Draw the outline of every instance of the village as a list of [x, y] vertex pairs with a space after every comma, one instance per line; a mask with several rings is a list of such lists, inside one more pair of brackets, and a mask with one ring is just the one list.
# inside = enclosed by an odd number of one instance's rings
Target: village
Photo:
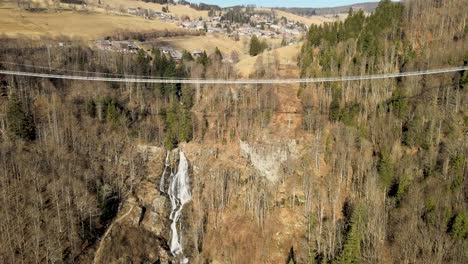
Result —
[[[308, 30], [308, 26], [296, 21], [291, 20], [284, 17], [276, 17], [274, 11], [268, 12], [263, 11], [255, 12], [243, 12], [239, 9], [234, 11], [242, 14], [241, 19], [229, 19], [225, 14], [233, 10], [214, 12], [210, 12], [211, 16], [195, 19], [187, 16], [179, 17], [169, 13], [169, 9], [165, 7], [160, 11], [156, 11], [151, 9], [138, 7], [126, 9], [127, 15], [136, 16], [151, 20], [158, 20], [167, 23], [171, 23], [183, 30], [194, 32], [199, 32], [206, 35], [225, 36], [237, 41], [243, 38], [250, 38], [255, 36], [261, 39], [281, 39], [284, 45], [292, 45], [298, 42]], [[109, 39], [96, 40], [95, 45], [98, 49], [103, 50], [125, 53], [138, 53], [140, 41], [118, 41]], [[178, 63], [182, 58], [183, 52], [171, 46], [156, 47], [163, 53], [166, 54]], [[188, 51], [195, 57], [203, 52], [199, 49]], [[232, 62], [231, 58], [226, 57], [224, 62]]]
[[[214, 33], [223, 34], [231, 37], [242, 36], [255, 36], [265, 38], [287, 38], [298, 37], [305, 33], [308, 28], [308, 26], [284, 17], [276, 18], [273, 10], [272, 13], [262, 11], [262, 12], [243, 13], [244, 17], [249, 20], [248, 23], [242, 23], [236, 22], [232, 19], [223, 19], [223, 12], [220, 11], [219, 14], [205, 18], [192, 19], [188, 16], [184, 17], [180, 17], [164, 12], [160, 12], [149, 9], [139, 8], [128, 8], [127, 12], [128, 14], [142, 17], [146, 19], [158, 19], [163, 22], [173, 23], [183, 29], [197, 31], [204, 31], [208, 33]], [[163, 8], [166, 12], [168, 9]]]
[[245, 36], [249, 37], [254, 35], [261, 38], [282, 39], [288, 39], [301, 36], [307, 30], [307, 26], [301, 24], [294, 21], [288, 20], [286, 18], [280, 19], [273, 19], [272, 16], [255, 14], [250, 17], [250, 23], [239, 23], [224, 19], [220, 16], [211, 17], [207, 20], [198, 20], [194, 21], [186, 18], [182, 21], [177, 22], [178, 26], [184, 29], [191, 30], [204, 30], [208, 33], [214, 33], [223, 34], [233, 38]]

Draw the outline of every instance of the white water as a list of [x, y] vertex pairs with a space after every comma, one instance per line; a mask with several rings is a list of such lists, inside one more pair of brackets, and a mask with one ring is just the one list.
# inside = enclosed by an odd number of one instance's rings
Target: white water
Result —
[[[188, 162], [183, 152], [179, 151], [179, 161], [177, 173], [171, 172], [169, 179], [169, 187], [167, 193], [171, 202], [171, 212], [169, 217], [172, 221], [171, 226], [171, 234], [170, 247], [171, 253], [175, 256], [182, 254], [183, 250], [181, 243], [182, 234], [180, 237], [177, 228], [177, 224], [181, 216], [183, 206], [191, 200], [191, 196], [189, 188], [188, 169]], [[169, 152], [166, 158], [165, 168], [161, 179], [160, 190], [164, 193], [164, 178], [167, 170], [170, 166], [169, 161]], [[184, 257], [180, 263], [188, 263], [188, 259]]]

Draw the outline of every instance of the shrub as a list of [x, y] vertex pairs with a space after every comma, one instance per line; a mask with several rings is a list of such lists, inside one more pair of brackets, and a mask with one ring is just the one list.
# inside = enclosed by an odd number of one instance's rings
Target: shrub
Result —
[[453, 237], [459, 239], [467, 239], [468, 237], [468, 215], [465, 211], [461, 213], [457, 214], [449, 224], [449, 226], [448, 230], [450, 234]]

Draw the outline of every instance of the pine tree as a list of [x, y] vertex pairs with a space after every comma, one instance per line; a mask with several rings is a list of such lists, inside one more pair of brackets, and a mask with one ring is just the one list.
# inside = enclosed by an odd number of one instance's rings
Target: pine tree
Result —
[[268, 45], [266, 41], [265, 40], [261, 41], [256, 35], [253, 35], [250, 42], [250, 46], [249, 53], [251, 56], [255, 56], [261, 53], [266, 49], [268, 48]]
[[378, 164], [378, 171], [380, 176], [380, 180], [382, 185], [384, 188], [388, 188], [390, 185], [393, 179], [393, 165], [390, 158], [390, 154], [387, 150], [383, 150], [381, 154], [381, 157]]
[[331, 121], [339, 121], [341, 118], [341, 111], [340, 107], [339, 96], [334, 93], [332, 101], [330, 105], [330, 110], [329, 117]]
[[179, 107], [178, 116], [178, 141], [181, 142], [185, 142], [189, 141], [192, 137], [192, 131], [191, 116], [190, 111], [186, 109], [183, 107]]
[[205, 50], [197, 59], [197, 63], [202, 65], [206, 67], [207, 66], [210, 64], [210, 59], [209, 59], [207, 54]]
[[191, 53], [186, 50], [183, 51], [182, 60], [185, 61], [192, 61], [194, 60], [192, 55], [191, 54]]
[[363, 214], [363, 210], [362, 206], [358, 206], [354, 211], [352, 216], [350, 228], [346, 236], [346, 240], [344, 244], [343, 250], [340, 255], [334, 263], [335, 264], [353, 264], [360, 263], [361, 247], [361, 235], [360, 231], [363, 220], [362, 221]]
[[117, 106], [115, 102], [116, 101], [111, 100], [107, 103], [106, 112], [106, 120], [109, 124], [113, 125], [117, 125], [118, 123], [119, 116]]
[[220, 61], [222, 61], [223, 57], [223, 56], [221, 52], [218, 47], [216, 47], [214, 55], [215, 55], [215, 60]]
[[468, 237], [468, 214], [465, 212], [464, 212], [457, 214], [454, 219], [452, 225], [450, 228], [450, 234], [454, 237], [460, 239], [467, 239]]
[[8, 130], [10, 134], [16, 137], [27, 141], [31, 141], [35, 139], [36, 135], [35, 125], [34, 123], [33, 116], [26, 110], [22, 102], [17, 98], [13, 97], [8, 103], [7, 114]]
[[250, 44], [250, 48], [249, 53], [251, 56], [255, 56], [259, 54], [260, 52], [260, 42], [257, 36], [255, 35], [254, 34], [251, 38]]
[[137, 62], [136, 64], [138, 68], [138, 74], [142, 74], [144, 75], [148, 74], [149, 69], [148, 64], [149, 64], [149, 60], [145, 53], [141, 48], [138, 52], [137, 57]]

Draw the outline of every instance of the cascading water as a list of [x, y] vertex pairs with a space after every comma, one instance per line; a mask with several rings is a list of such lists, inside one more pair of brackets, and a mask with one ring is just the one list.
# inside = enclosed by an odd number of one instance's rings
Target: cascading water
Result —
[[[172, 221], [171, 226], [171, 234], [170, 247], [171, 253], [175, 256], [182, 254], [183, 250], [181, 243], [182, 234], [179, 236], [177, 229], [177, 224], [181, 216], [183, 206], [191, 200], [191, 196], [189, 188], [188, 169], [188, 162], [183, 152], [180, 149], [179, 154], [179, 162], [177, 171], [175, 174], [171, 171], [169, 178], [169, 187], [167, 193], [171, 202], [171, 212], [169, 217]], [[160, 184], [160, 191], [166, 193], [164, 190], [165, 184], [165, 175], [169, 167], [170, 170], [169, 155], [169, 151], [166, 157], [165, 165]], [[181, 263], [188, 263], [188, 258], [183, 257]]]

